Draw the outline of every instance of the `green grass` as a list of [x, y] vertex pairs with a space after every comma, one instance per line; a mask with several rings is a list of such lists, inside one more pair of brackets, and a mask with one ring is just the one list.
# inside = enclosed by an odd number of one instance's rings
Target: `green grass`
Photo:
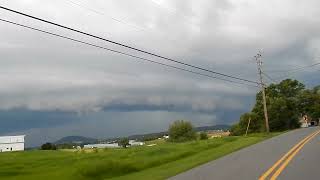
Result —
[[0, 179], [12, 180], [21, 179], [26, 179], [30, 180], [37, 179], [44, 179], [48, 180], [53, 179], [132, 179], [164, 179], [199, 165], [218, 158], [247, 146], [251, 145], [280, 133], [272, 133], [268, 135], [261, 134], [251, 135], [247, 137], [228, 137], [208, 140], [196, 141], [184, 143], [167, 143], [159, 141], [153, 142], [149, 142], [149, 144], [156, 143], [159, 145], [150, 147], [144, 146], [125, 149], [112, 149], [100, 150], [97, 152], [79, 152], [57, 151], [33, 151], [4, 153], [0, 153]]

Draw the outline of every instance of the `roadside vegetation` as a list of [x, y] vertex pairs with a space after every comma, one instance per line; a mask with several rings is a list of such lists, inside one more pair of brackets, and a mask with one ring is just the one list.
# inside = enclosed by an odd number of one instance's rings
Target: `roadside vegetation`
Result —
[[[206, 132], [197, 133], [191, 123], [183, 120], [179, 120], [170, 125], [168, 132], [169, 138], [158, 139], [151, 141], [147, 141], [145, 145], [132, 147], [127, 148], [129, 144], [129, 139], [125, 138], [119, 139], [118, 143], [123, 148], [109, 149], [91, 149], [57, 150], [53, 144], [47, 143], [42, 146], [42, 150], [56, 150], [54, 151], [44, 151], [38, 150], [22, 152], [0, 153], [0, 179], [14, 180], [19, 179], [31, 180], [36, 179], [78, 179], [115, 179], [119, 180], [132, 179], [146, 180], [153, 179], [165, 179], [197, 166], [216, 159], [238, 150], [279, 134], [275, 131], [283, 131], [299, 127], [299, 120], [300, 114], [306, 114], [313, 118], [319, 117], [320, 103], [320, 86], [311, 90], [305, 89], [304, 85], [297, 81], [291, 80], [286, 80], [278, 84], [272, 84], [266, 89], [267, 95], [268, 106], [270, 121], [270, 127], [273, 132], [268, 134], [264, 134], [264, 119], [262, 110], [261, 93], [257, 93], [257, 101], [252, 111], [241, 116], [240, 122], [232, 127], [232, 136], [223, 137], [209, 138]], [[251, 123], [248, 136], [242, 136], [245, 132], [250, 117]]]
[[192, 140], [195, 140], [197, 137], [197, 135], [191, 123], [187, 121], [179, 120], [174, 122], [170, 125], [169, 130], [169, 141], [174, 142], [184, 142]]
[[206, 132], [200, 132], [199, 137], [200, 140], [204, 140], [208, 139], [208, 136]]
[[118, 145], [124, 148], [128, 148], [126, 147], [130, 145], [129, 143], [129, 139], [127, 138], [123, 138], [118, 141]]
[[57, 149], [56, 145], [55, 145], [51, 143], [46, 143], [41, 146], [41, 150], [57, 150]]
[[[58, 150], [56, 151], [42, 151], [38, 150], [22, 152], [0, 153], [0, 179], [14, 180], [19, 179], [25, 179], [29, 180], [40, 179], [110, 179], [159, 179], [164, 179], [204, 163], [218, 158], [240, 149], [271, 137], [278, 133], [272, 133], [268, 135], [262, 134], [257, 134], [244, 137], [227, 137], [204, 140], [195, 140], [179, 143], [174, 143], [161, 140], [150, 141], [146, 146], [133, 147], [129, 148], [109, 149], [90, 151], [80, 150], [72, 152]], [[148, 144], [158, 144], [148, 148]]]
[[[315, 121], [319, 121], [320, 115], [320, 86], [317, 86], [312, 89], [306, 89], [304, 84], [296, 80], [287, 79], [277, 84], [272, 84], [266, 88], [266, 98], [268, 111], [270, 131], [283, 131], [293, 129], [300, 127], [300, 123], [299, 120], [303, 117], [301, 116], [307, 115], [311, 119]], [[262, 94], [260, 91], [256, 96], [256, 103], [251, 112], [246, 113], [241, 116], [239, 123], [235, 124], [231, 129], [231, 133], [234, 135], [241, 135], [245, 134], [249, 119], [251, 119], [251, 121], [249, 129], [249, 133], [261, 132], [265, 132], [265, 123], [263, 109], [262, 98]]]

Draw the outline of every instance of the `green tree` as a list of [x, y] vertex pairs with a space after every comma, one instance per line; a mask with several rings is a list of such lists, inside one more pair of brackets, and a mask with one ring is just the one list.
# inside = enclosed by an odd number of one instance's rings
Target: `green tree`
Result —
[[129, 139], [127, 138], [122, 138], [118, 141], [118, 145], [124, 148], [128, 148], [126, 147], [131, 144], [129, 144]]
[[[303, 84], [296, 80], [287, 79], [277, 84], [273, 84], [266, 88], [266, 95], [270, 130], [273, 131], [278, 131], [282, 130], [295, 128], [299, 126], [299, 115], [300, 117], [298, 105], [299, 102], [298, 97], [303, 91], [305, 87]], [[263, 93], [259, 92], [256, 99], [256, 103], [252, 111], [258, 116], [257, 118], [262, 120], [261, 122], [265, 128], [264, 122], [264, 116], [262, 100], [262, 94]]]
[[[280, 131], [299, 127], [299, 117], [301, 117], [302, 111], [308, 111], [303, 108], [308, 108], [315, 114], [312, 116], [316, 116], [316, 104], [314, 99], [310, 99], [311, 94], [305, 94], [304, 96], [300, 96], [306, 91], [303, 84], [296, 80], [287, 79], [277, 84], [272, 84], [265, 89], [266, 93], [267, 108], [268, 112], [270, 131]], [[265, 119], [264, 115], [263, 106], [262, 92], [261, 91], [256, 94], [256, 101], [255, 105], [250, 113], [246, 113], [241, 116], [239, 123], [231, 127], [231, 133], [234, 135], [241, 135], [245, 133], [249, 118], [251, 118], [251, 123], [249, 129], [249, 133], [254, 132], [260, 132], [265, 130]], [[314, 92], [318, 91], [318, 89], [315, 89]], [[310, 98], [305, 98], [308, 96]]]
[[55, 145], [51, 143], [46, 143], [41, 146], [41, 150], [56, 150], [57, 149]]
[[313, 92], [318, 95], [320, 95], [320, 85], [317, 86], [313, 88]]
[[182, 142], [196, 139], [196, 134], [191, 123], [187, 121], [181, 120], [177, 120], [171, 124], [168, 131], [169, 133], [169, 141], [174, 142]]
[[297, 108], [297, 104], [295, 99], [282, 97], [277, 97], [279, 98], [274, 98], [270, 99], [270, 104], [268, 109], [269, 117], [269, 125], [271, 130], [274, 131], [280, 131], [289, 129], [293, 129], [299, 127], [299, 113]]
[[250, 113], [246, 113], [242, 115], [241, 115], [239, 123], [236, 124], [232, 126], [230, 130], [232, 135], [234, 135], [236, 136], [245, 134], [247, 126], [248, 126], [249, 119], [251, 119], [250, 124], [248, 131], [248, 133], [260, 132], [264, 130], [264, 126], [265, 127], [263, 123], [264, 123], [263, 119], [259, 118], [259, 117], [256, 113], [252, 112]]
[[200, 132], [200, 135], [199, 133], [200, 140], [204, 140], [208, 139], [208, 136], [206, 132]]
[[320, 118], [320, 86], [318, 86], [313, 89], [314, 90], [306, 90], [302, 92], [298, 98], [299, 98], [299, 111], [301, 114], [302, 115], [307, 115], [313, 119], [316, 120], [319, 118]]

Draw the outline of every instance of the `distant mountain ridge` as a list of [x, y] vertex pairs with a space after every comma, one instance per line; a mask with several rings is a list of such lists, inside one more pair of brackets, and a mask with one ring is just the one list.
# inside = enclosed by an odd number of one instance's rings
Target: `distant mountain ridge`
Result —
[[88, 137], [78, 136], [66, 136], [55, 142], [53, 143], [56, 144], [79, 144], [94, 143], [98, 141], [98, 139]]
[[[149, 138], [161, 137], [169, 133], [166, 131], [164, 132], [152, 133], [146, 134], [142, 134], [132, 135], [127, 138], [131, 139], [144, 140], [144, 139]], [[214, 125], [212, 126], [207, 126], [197, 127], [193, 128], [198, 132], [201, 131], [218, 130], [227, 130], [231, 128], [231, 126], [229, 125]]]
[[232, 127], [229, 125], [212, 125], [214, 126], [210, 126], [196, 127], [195, 130], [197, 131], [201, 131], [216, 130], [228, 130]]
[[[102, 139], [97, 139], [88, 137], [78, 136], [66, 136], [68, 137], [64, 137], [53, 143], [56, 144], [87, 144], [101, 142], [105, 142], [117, 140], [121, 137]], [[142, 141], [143, 140], [161, 137], [164, 135], [168, 134], [168, 132], [159, 132], [155, 133], [141, 134], [131, 135], [127, 137], [130, 139], [140, 140]], [[215, 125], [211, 126], [207, 126], [199, 127], [195, 127], [195, 131], [199, 132], [200, 131], [219, 130], [226, 130], [230, 129], [231, 126], [229, 125]]]

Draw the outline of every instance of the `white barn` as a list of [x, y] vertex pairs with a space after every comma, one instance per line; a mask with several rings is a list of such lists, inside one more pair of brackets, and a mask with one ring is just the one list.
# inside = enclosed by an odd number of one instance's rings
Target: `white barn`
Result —
[[18, 151], [24, 151], [24, 147], [25, 147], [24, 143], [24, 139], [25, 135], [20, 135], [16, 136], [0, 136], [0, 152]]

